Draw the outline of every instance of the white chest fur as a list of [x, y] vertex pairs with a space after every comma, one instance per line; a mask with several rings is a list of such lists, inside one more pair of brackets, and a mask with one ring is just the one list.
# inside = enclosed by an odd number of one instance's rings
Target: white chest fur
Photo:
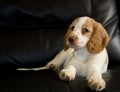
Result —
[[81, 63], [83, 63], [87, 62], [89, 58], [89, 57], [92, 55], [88, 52], [87, 47], [82, 48], [77, 50], [76, 49], [74, 53], [75, 57], [79, 59]]
[[[87, 47], [83, 47], [85, 48], [78, 49], [74, 51], [74, 56], [76, 59], [76, 61], [74, 62], [76, 69], [76, 71], [77, 75], [84, 76], [88, 75], [87, 74], [88, 68], [87, 69], [89, 60], [92, 56], [92, 54], [88, 52]], [[76, 64], [75, 65], [75, 63], [76, 63]]]

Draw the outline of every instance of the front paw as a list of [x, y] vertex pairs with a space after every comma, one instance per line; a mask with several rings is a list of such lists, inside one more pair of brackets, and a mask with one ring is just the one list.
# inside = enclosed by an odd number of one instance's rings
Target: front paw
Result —
[[102, 78], [99, 78], [95, 77], [97, 78], [91, 77], [92, 78], [88, 79], [88, 86], [93, 90], [97, 91], [101, 91], [106, 87], [106, 83], [105, 82]]
[[59, 75], [60, 79], [68, 81], [71, 81], [75, 79], [75, 73], [72, 71], [68, 69], [64, 69], [60, 71]]
[[47, 65], [47, 69], [54, 70], [54, 71], [58, 71], [59, 69], [57, 65], [52, 63], [48, 63]]

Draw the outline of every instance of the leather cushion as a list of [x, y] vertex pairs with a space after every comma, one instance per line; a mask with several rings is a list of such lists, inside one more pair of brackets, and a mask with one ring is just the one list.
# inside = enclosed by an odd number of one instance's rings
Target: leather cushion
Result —
[[[59, 79], [58, 75], [54, 72], [49, 70], [45, 70], [36, 72], [32, 71], [26, 71], [28, 72], [22, 71], [9, 71], [1, 72], [0, 80], [0, 84], [1, 88], [0, 87], [0, 92], [14, 92], [12, 91], [19, 92], [81, 92], [91, 92], [93, 91], [89, 88], [88, 88], [86, 79], [82, 77], [79, 77], [77, 76], [74, 81], [69, 82], [65, 81]], [[120, 78], [120, 72], [118, 71], [109, 70], [108, 72], [103, 75], [103, 77], [106, 82], [106, 89], [102, 92], [119, 92], [120, 88], [120, 86], [116, 83], [119, 83], [120, 81], [119, 76]]]

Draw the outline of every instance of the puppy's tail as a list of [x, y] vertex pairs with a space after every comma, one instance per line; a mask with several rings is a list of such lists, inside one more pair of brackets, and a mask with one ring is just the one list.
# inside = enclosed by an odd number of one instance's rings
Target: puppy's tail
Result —
[[16, 70], [23, 71], [30, 71], [31, 70], [36, 71], [48, 69], [45, 65], [44, 67], [34, 68], [19, 68]]

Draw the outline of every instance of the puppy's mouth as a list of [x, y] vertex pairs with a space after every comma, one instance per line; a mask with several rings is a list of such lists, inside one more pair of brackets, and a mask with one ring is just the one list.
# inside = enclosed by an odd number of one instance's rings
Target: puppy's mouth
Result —
[[77, 44], [69, 43], [69, 47], [71, 48], [78, 49], [83, 47]]
[[77, 40], [71, 41], [68, 40], [68, 46], [71, 48], [78, 49], [84, 47], [81, 45], [83, 44], [78, 41]]

